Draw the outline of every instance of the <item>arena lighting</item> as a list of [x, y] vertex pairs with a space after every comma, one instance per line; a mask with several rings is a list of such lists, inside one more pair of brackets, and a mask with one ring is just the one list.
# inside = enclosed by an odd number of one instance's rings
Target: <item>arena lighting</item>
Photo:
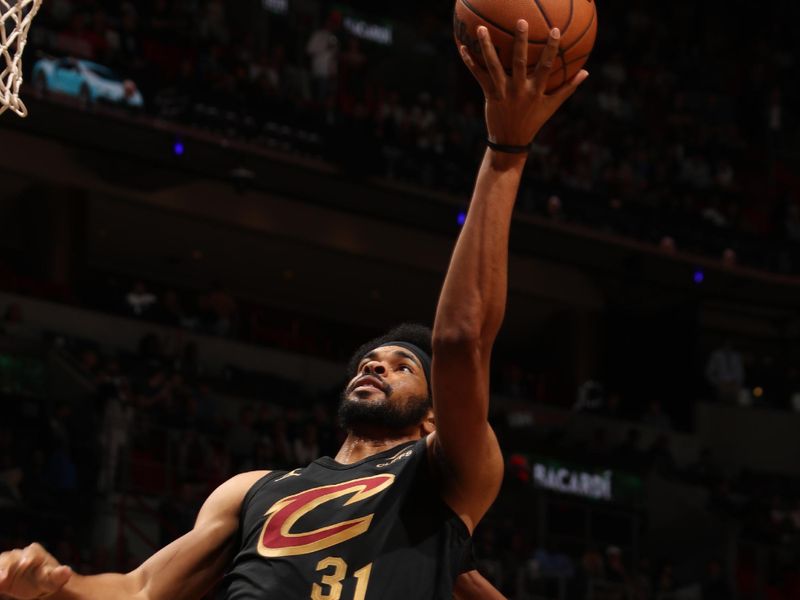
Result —
[[173, 145], [173, 153], [177, 156], [183, 156], [185, 152], [185, 146], [182, 140], [176, 138]]
[[467, 216], [465, 211], [460, 211], [457, 217], [457, 222], [459, 226], [463, 226], [465, 224], [466, 218]]
[[696, 285], [700, 285], [704, 283], [705, 277], [704, 272], [700, 270], [696, 270], [694, 273], [693, 280]]

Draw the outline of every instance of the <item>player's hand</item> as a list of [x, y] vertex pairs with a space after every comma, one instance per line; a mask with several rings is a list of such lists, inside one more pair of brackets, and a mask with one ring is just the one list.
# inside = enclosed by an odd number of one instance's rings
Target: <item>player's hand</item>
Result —
[[485, 66], [478, 64], [470, 54], [466, 46], [461, 45], [460, 50], [463, 61], [481, 85], [486, 99], [486, 120], [489, 138], [492, 142], [503, 145], [522, 146], [529, 144], [540, 129], [588, 76], [588, 72], [582, 69], [573, 79], [549, 94], [545, 93], [553, 65], [558, 55], [560, 36], [558, 28], [551, 30], [547, 44], [533, 73], [529, 76], [527, 72], [528, 56], [528, 23], [521, 19], [517, 24], [513, 50], [512, 76], [507, 75], [498, 57], [487, 27], [479, 26], [477, 32], [483, 60]]
[[39, 544], [32, 544], [22, 550], [13, 550], [0, 554], [0, 597], [8, 597], [21, 600], [44, 598], [60, 590], [69, 580], [72, 575], [72, 570], [67, 566], [62, 565]]

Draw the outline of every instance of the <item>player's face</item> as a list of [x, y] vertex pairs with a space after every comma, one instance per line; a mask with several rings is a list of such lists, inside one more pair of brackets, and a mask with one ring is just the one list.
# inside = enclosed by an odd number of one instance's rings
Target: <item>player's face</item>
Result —
[[345, 429], [358, 424], [380, 426], [395, 429], [406, 428], [420, 423], [427, 415], [431, 405], [425, 373], [419, 360], [412, 352], [397, 346], [386, 346], [374, 350], [365, 356], [359, 364], [356, 374], [346, 386], [339, 409], [339, 416]]

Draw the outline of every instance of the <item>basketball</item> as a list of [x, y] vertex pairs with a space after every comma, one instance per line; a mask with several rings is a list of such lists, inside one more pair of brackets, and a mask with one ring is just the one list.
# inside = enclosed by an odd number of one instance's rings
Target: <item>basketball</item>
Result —
[[595, 0], [456, 0], [454, 12], [454, 33], [457, 44], [466, 46], [475, 60], [482, 62], [482, 56], [477, 35], [477, 28], [481, 25], [487, 26], [501, 62], [510, 74], [512, 61], [514, 34], [518, 19], [525, 19], [529, 25], [528, 72], [532, 73], [547, 42], [550, 30], [556, 26], [561, 32], [559, 56], [554, 65], [546, 91], [552, 91], [571, 79], [585, 64], [595, 43], [597, 28], [597, 16]]

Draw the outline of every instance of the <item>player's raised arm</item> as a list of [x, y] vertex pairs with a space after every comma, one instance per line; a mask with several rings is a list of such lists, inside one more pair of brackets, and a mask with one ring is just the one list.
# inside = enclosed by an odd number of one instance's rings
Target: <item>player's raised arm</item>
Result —
[[539, 130], [589, 74], [584, 71], [552, 94], [544, 94], [552, 65], [558, 53], [560, 33], [554, 29], [534, 73], [527, 75], [527, 22], [519, 21], [516, 33], [512, 74], [507, 75], [498, 58], [487, 29], [480, 26], [478, 34], [485, 67], [480, 66], [464, 46], [460, 48], [463, 60], [480, 84], [486, 98], [486, 120], [490, 144], [480, 168], [468, 215], [454, 250], [438, 305], [433, 332], [432, 388], [437, 432], [433, 438], [431, 448], [442, 467], [444, 498], [471, 528], [478, 522], [496, 497], [502, 477], [503, 463], [497, 441], [488, 423], [489, 381], [489, 362], [493, 344], [504, 316], [507, 291], [508, 240], [512, 213], [529, 145]]
[[69, 567], [63, 566], [40, 545], [34, 544], [22, 550], [16, 550], [0, 554], [0, 596], [24, 600], [39, 598], [56, 600], [189, 600], [201, 598], [222, 576], [232, 557], [233, 545], [238, 528], [240, 508], [247, 490], [267, 472], [251, 472], [234, 477], [214, 491], [201, 508], [193, 530], [159, 551], [133, 572], [126, 574], [105, 574], [93, 576], [83, 576], [73, 573]]

